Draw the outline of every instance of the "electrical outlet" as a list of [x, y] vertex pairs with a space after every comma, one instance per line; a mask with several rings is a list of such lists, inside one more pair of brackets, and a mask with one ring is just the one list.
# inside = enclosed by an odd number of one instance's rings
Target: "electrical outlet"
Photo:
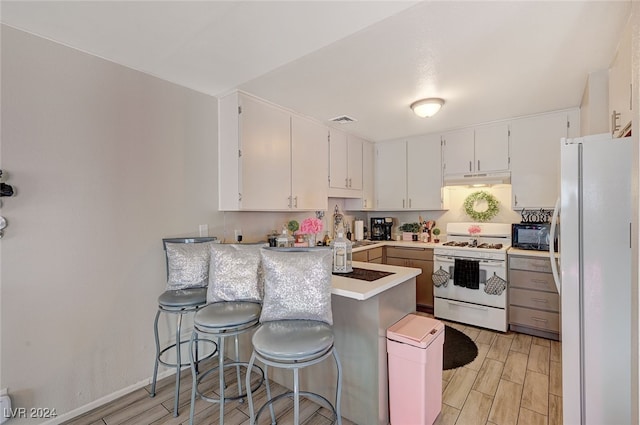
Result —
[[207, 237], [209, 232], [208, 231], [208, 224], [200, 224], [199, 227], [199, 236], [202, 237]]
[[234, 230], [235, 240], [237, 242], [242, 242], [242, 230], [240, 229], [236, 229]]

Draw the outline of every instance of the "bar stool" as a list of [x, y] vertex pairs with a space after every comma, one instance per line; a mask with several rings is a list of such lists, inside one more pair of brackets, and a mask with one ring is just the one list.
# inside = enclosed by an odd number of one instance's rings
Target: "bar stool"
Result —
[[[282, 398], [293, 396], [294, 410], [294, 425], [300, 425], [300, 395], [317, 400], [335, 414], [334, 423], [341, 424], [341, 415], [340, 402], [342, 387], [342, 367], [334, 343], [334, 335], [332, 330], [331, 289], [332, 253], [330, 249], [317, 248], [295, 249], [265, 248], [262, 252], [262, 261], [265, 278], [265, 292], [260, 320], [261, 324], [254, 334], [252, 340], [254, 350], [248, 363], [251, 368], [257, 359], [265, 365], [265, 374], [267, 397], [267, 402], [254, 414], [252, 394], [248, 393], [250, 421], [254, 425], [266, 407], [270, 408], [273, 423], [275, 423], [273, 404]], [[299, 390], [299, 370], [323, 361], [333, 355], [337, 370], [336, 397], [334, 405], [322, 395]], [[272, 398], [268, 378], [268, 366], [293, 370], [293, 390]]]
[[[264, 371], [258, 366], [249, 366], [247, 362], [239, 362], [239, 335], [250, 331], [258, 327], [261, 310], [262, 285], [258, 277], [258, 271], [260, 264], [260, 248], [264, 245], [236, 245], [231, 244], [213, 246], [211, 250], [211, 263], [207, 298], [208, 304], [197, 312], [194, 317], [194, 329], [191, 339], [193, 344], [201, 333], [210, 338], [215, 338], [218, 346], [218, 365], [196, 377], [195, 362], [193, 358], [193, 350], [190, 350], [193, 381], [191, 397], [190, 424], [194, 421], [196, 395], [206, 401], [219, 404], [220, 425], [224, 424], [224, 406], [227, 401], [242, 399], [249, 393], [258, 389], [264, 380]], [[218, 397], [205, 396], [205, 391], [200, 388], [207, 376], [218, 371]], [[225, 368], [236, 368], [238, 395], [225, 394], [227, 387], [224, 376]], [[233, 362], [225, 362], [225, 340], [229, 337], [234, 337], [235, 357]], [[246, 368], [247, 383], [243, 392], [241, 373], [241, 367]], [[258, 379], [251, 383], [256, 374]]]
[[[178, 412], [181, 368], [189, 366], [191, 362], [187, 363], [182, 362], [180, 347], [184, 344], [191, 343], [189, 339], [181, 340], [181, 328], [183, 316], [188, 313], [193, 313], [206, 304], [210, 249], [215, 237], [196, 237], [192, 238], [167, 238], [162, 240], [166, 256], [167, 280], [167, 289], [158, 297], [158, 308], [154, 322], [154, 331], [156, 354], [150, 397], [154, 397], [156, 393], [157, 374], [159, 364], [169, 367], [174, 367], [176, 372], [174, 403], [174, 416], [178, 417]], [[161, 313], [176, 314], [176, 327], [175, 342], [161, 349], [159, 338], [158, 324]], [[213, 357], [217, 352], [217, 346], [213, 340], [207, 339], [197, 340], [212, 347], [211, 351], [203, 358], [199, 358], [198, 348], [199, 344], [195, 344], [195, 365], [202, 361]], [[163, 355], [170, 350], [175, 350], [176, 359], [175, 363], [161, 359]]]

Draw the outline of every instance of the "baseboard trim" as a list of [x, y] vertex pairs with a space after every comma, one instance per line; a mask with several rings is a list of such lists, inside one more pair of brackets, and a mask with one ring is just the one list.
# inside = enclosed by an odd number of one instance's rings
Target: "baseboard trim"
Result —
[[[65, 421], [71, 420], [105, 404], [109, 403], [122, 396], [151, 384], [152, 380], [152, 376], [134, 384], [109, 394], [82, 406], [58, 416], [55, 418], [41, 424], [44, 425], [57, 425]], [[170, 369], [163, 372], [159, 372], [157, 379], [158, 381], [172, 375], [175, 375], [175, 369]]]

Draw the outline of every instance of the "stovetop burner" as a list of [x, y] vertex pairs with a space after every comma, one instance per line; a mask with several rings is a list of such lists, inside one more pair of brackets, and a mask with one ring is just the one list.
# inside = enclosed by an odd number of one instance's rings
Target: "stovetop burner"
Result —
[[479, 244], [476, 246], [471, 245], [469, 242], [457, 241], [450, 241], [442, 244], [443, 246], [462, 247], [476, 248], [487, 249], [501, 249], [503, 246], [503, 244], [497, 243], [496, 244], [484, 243]]
[[503, 244], [494, 244], [482, 243], [477, 246], [478, 248], [497, 249], [501, 249], [503, 246]]
[[469, 243], [467, 242], [450, 241], [442, 244], [444, 245], [442, 246], [449, 246], [464, 247], [469, 245]]

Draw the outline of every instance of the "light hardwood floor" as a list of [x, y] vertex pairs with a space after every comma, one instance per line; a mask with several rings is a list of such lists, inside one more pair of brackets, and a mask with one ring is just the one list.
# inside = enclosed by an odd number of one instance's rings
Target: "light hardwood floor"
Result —
[[[479, 349], [478, 357], [471, 363], [463, 367], [443, 372], [443, 410], [434, 424], [438, 425], [562, 425], [561, 346], [558, 342], [511, 332], [501, 333], [445, 321], [445, 323], [462, 331], [475, 341]], [[65, 423], [69, 425], [102, 425], [133, 424], [137, 425], [188, 424], [191, 383], [190, 370], [184, 370], [182, 380], [180, 402], [180, 415], [175, 419], [172, 414], [173, 404], [174, 378], [170, 377], [159, 382], [156, 397], [149, 398], [150, 386], [140, 389]], [[305, 425], [327, 425], [331, 423], [330, 411], [306, 400], [301, 407], [301, 417]], [[219, 406], [197, 399], [196, 405], [195, 425], [219, 424]], [[244, 425], [249, 423], [247, 404], [234, 401], [225, 405], [224, 423], [231, 425]], [[284, 402], [276, 406], [278, 425], [293, 423], [292, 405]], [[255, 402], [259, 406], [265, 401], [264, 384], [255, 395]], [[285, 391], [284, 387], [272, 383], [272, 389], [276, 395]], [[261, 416], [261, 424], [270, 423], [269, 414]], [[343, 425], [355, 425], [344, 418]], [[232, 382], [232, 372], [228, 382]]]
[[447, 324], [463, 332], [476, 342], [479, 354], [474, 361], [463, 367], [443, 372], [443, 402], [442, 411], [434, 424], [438, 425], [562, 425], [562, 388], [561, 343], [559, 342], [512, 332], [500, 333], [461, 324], [443, 321]]

